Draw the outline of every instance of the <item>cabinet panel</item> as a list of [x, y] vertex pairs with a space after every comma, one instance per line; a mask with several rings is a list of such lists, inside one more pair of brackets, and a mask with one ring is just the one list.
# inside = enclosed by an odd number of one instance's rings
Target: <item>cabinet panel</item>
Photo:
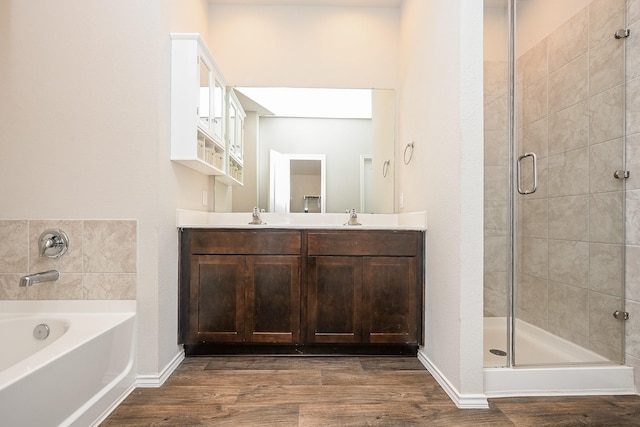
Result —
[[416, 275], [417, 263], [416, 258], [400, 257], [376, 257], [374, 258], [365, 258], [363, 272], [364, 276], [363, 301], [364, 308], [363, 321], [363, 337], [366, 343], [417, 343], [418, 308], [417, 281]]
[[308, 286], [308, 341], [314, 343], [357, 343], [361, 341], [362, 333], [361, 323], [362, 275], [362, 259], [350, 257], [309, 257]]
[[[275, 254], [284, 255], [299, 255], [301, 250], [301, 233], [298, 231], [277, 231], [277, 230], [266, 232], [259, 231], [217, 230], [207, 230], [194, 233], [191, 238], [191, 254], [258, 254], [271, 255]], [[250, 220], [249, 214], [246, 222]]]
[[368, 231], [314, 231], [308, 233], [308, 255], [315, 255], [339, 256], [343, 255], [356, 256], [416, 256], [419, 249], [420, 241], [416, 232], [377, 231]]
[[191, 295], [189, 324], [190, 330], [187, 339], [188, 343], [194, 343], [206, 341], [233, 342], [242, 342], [243, 335], [245, 303], [244, 288], [244, 278], [245, 262], [243, 257], [229, 256], [194, 256], [191, 263]]
[[246, 340], [250, 342], [264, 342], [297, 343], [300, 339], [300, 257], [288, 256], [248, 256], [247, 261], [246, 336]]

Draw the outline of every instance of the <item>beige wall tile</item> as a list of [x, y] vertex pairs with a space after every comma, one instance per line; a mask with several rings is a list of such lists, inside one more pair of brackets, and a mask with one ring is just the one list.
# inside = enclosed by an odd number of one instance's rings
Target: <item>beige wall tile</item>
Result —
[[21, 300], [26, 299], [26, 288], [19, 287], [19, 283], [20, 279], [23, 274], [17, 273], [0, 273], [0, 300]]
[[506, 200], [508, 197], [508, 170], [507, 166], [486, 166], [484, 176], [485, 181], [484, 184], [484, 196], [485, 200]]
[[631, 23], [635, 23], [636, 21], [640, 20], [640, 0], [627, 0], [627, 22]]
[[508, 62], [504, 61], [484, 61], [484, 97], [490, 97], [505, 96], [508, 91]]
[[599, 93], [622, 84], [624, 80], [624, 42], [611, 37], [601, 43], [591, 47], [589, 54], [589, 91], [591, 95]]
[[[631, 80], [640, 77], [640, 38], [636, 37], [630, 37], [625, 39], [626, 57], [626, 79]], [[627, 26], [631, 34], [636, 35], [640, 33], [640, 20], [636, 20], [631, 24]], [[640, 2], [635, 1], [636, 4], [640, 4]]]
[[617, 29], [624, 28], [625, 19], [624, 15], [625, 11], [625, 0], [595, 0], [589, 4], [589, 15], [590, 21], [589, 25], [590, 41], [591, 46], [602, 42], [608, 39]]
[[548, 291], [548, 280], [526, 275], [520, 275], [520, 281], [517, 286], [516, 296], [517, 300], [516, 304], [522, 314], [527, 313], [528, 318], [533, 320], [539, 325], [540, 320], [536, 321], [535, 318], [544, 319], [544, 328], [547, 328], [547, 323]]
[[588, 196], [567, 196], [549, 199], [549, 235], [557, 239], [568, 240], [588, 240], [589, 214], [589, 201]]
[[27, 289], [26, 294], [26, 299], [35, 300], [79, 300], [83, 299], [82, 288], [82, 275], [78, 273], [63, 273], [57, 281], [53, 282], [44, 282], [35, 284]]
[[540, 42], [528, 51], [520, 56], [518, 66], [518, 70], [522, 72], [521, 83], [525, 88], [540, 82], [540, 81], [545, 79], [548, 73], [548, 66], [547, 39], [545, 38]]
[[521, 139], [519, 139], [522, 152], [533, 152], [542, 159], [548, 156], [548, 138], [547, 119], [544, 118], [523, 127], [521, 134]]
[[590, 341], [598, 342], [610, 347], [621, 349], [622, 343], [622, 322], [614, 318], [612, 314], [616, 310], [623, 310], [623, 305], [620, 298], [602, 294], [595, 292], [589, 292], [589, 324], [593, 326], [590, 329]]
[[88, 273], [83, 275], [83, 295], [84, 299], [97, 300], [127, 300], [136, 298], [136, 273], [123, 273], [119, 274], [111, 273]]
[[615, 178], [613, 175], [615, 170], [624, 169], [624, 156], [622, 139], [612, 141], [590, 146], [590, 153], [589, 160], [590, 164], [589, 169], [590, 192], [593, 193], [617, 191], [621, 191], [623, 187], [623, 181]]
[[627, 135], [632, 135], [640, 133], [640, 77], [627, 82], [626, 89], [626, 127]]
[[484, 233], [485, 237], [492, 237], [507, 236], [509, 228], [508, 217], [508, 205], [507, 201], [497, 201], [487, 200], [484, 204]]
[[[625, 296], [627, 300], [632, 300], [640, 303], [640, 246], [628, 245], [626, 247], [626, 261]], [[639, 357], [640, 353], [638, 353]]]
[[632, 301], [627, 301], [625, 309], [630, 314], [629, 319], [625, 323], [625, 336], [626, 352], [635, 356], [640, 355], [640, 302]]
[[488, 272], [503, 272], [507, 271], [507, 247], [508, 241], [506, 237], [489, 237], [484, 239], [484, 269]]
[[593, 145], [602, 142], [623, 137], [623, 90], [621, 85], [596, 95], [592, 96], [590, 102], [590, 144]]
[[[537, 162], [537, 169], [538, 185], [536, 191], [533, 193], [522, 196], [528, 200], [543, 199], [548, 197], [548, 162], [547, 158], [538, 157]], [[531, 157], [522, 160], [521, 165], [521, 188], [525, 191], [529, 191], [533, 189], [534, 181], [534, 172], [533, 161]]]
[[[79, 220], [31, 220], [29, 223], [29, 272], [33, 273], [55, 269], [60, 272], [75, 273], [82, 273], [82, 261], [83, 222]], [[40, 256], [40, 244], [39, 237], [46, 229], [59, 229], [65, 232], [69, 238], [69, 247], [66, 253], [60, 258], [49, 258]]]
[[549, 119], [549, 154], [553, 155], [587, 146], [589, 139], [589, 108], [588, 101], [585, 100], [552, 114]]
[[136, 221], [113, 220], [115, 221], [84, 221], [84, 272], [95, 273], [135, 273], [137, 256], [136, 249]]
[[589, 191], [589, 164], [588, 147], [575, 150], [555, 155], [549, 158], [548, 169], [548, 193], [550, 197], [587, 194]]
[[555, 282], [567, 284], [587, 288], [589, 283], [589, 246], [588, 242], [584, 242], [564, 240], [549, 240], [549, 279]]
[[549, 211], [548, 202], [545, 198], [540, 200], [524, 200], [522, 203], [522, 225], [522, 237], [530, 237], [547, 238], [549, 229], [548, 215]]
[[612, 192], [610, 193], [591, 194], [589, 201], [589, 240], [592, 242], [607, 243], [623, 243], [623, 192]]
[[499, 97], [485, 98], [484, 103], [484, 127], [485, 131], [501, 131], [506, 132], [508, 129], [508, 104], [506, 96], [501, 96]]
[[484, 136], [484, 162], [485, 166], [504, 166], [508, 165], [508, 139], [507, 132], [503, 131], [485, 131]]
[[623, 246], [619, 244], [605, 244], [591, 243], [590, 248], [589, 277], [590, 289], [608, 295], [621, 297], [623, 293]]
[[548, 38], [549, 62], [549, 70], [554, 71], [560, 68], [586, 52], [588, 47], [588, 9], [586, 8], [579, 12], [572, 18], [555, 30]]
[[0, 273], [24, 273], [28, 271], [28, 221], [24, 220], [0, 220], [0, 241], [4, 243], [0, 247]]
[[588, 56], [584, 54], [563, 67], [553, 72], [549, 76], [549, 112], [551, 113], [563, 110], [577, 103], [586, 99], [588, 95]]
[[633, 171], [628, 178], [625, 185], [627, 190], [640, 189], [640, 134], [638, 134], [626, 137], [626, 170]]
[[548, 96], [548, 88], [547, 79], [543, 79], [524, 88], [522, 101], [520, 104], [522, 107], [522, 124], [525, 126], [541, 119], [547, 116]]
[[554, 282], [550, 282], [549, 287], [549, 321], [550, 325], [555, 325], [557, 329], [561, 331], [562, 336], [572, 337], [577, 334], [586, 337], [589, 333], [589, 314], [585, 307], [587, 307], [589, 302], [588, 290], [584, 288], [567, 285]]
[[634, 190], [625, 192], [626, 198], [626, 243], [629, 245], [640, 245], [640, 190]]
[[521, 272], [524, 274], [544, 279], [548, 278], [549, 260], [548, 239], [530, 238], [524, 238], [522, 241], [522, 261]]

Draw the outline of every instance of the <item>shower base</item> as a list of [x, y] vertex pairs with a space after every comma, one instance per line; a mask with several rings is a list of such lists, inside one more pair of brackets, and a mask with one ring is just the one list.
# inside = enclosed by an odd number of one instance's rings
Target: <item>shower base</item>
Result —
[[[518, 320], [516, 326], [518, 333], [516, 340], [516, 361], [519, 367], [507, 368], [503, 367], [506, 363], [506, 356], [501, 356], [489, 350], [499, 350], [506, 351], [506, 319], [502, 317], [484, 318], [484, 389], [487, 397], [570, 395], [634, 394], [633, 369], [627, 366], [613, 364], [601, 356], [529, 324]], [[543, 366], [530, 366], [534, 364]]]

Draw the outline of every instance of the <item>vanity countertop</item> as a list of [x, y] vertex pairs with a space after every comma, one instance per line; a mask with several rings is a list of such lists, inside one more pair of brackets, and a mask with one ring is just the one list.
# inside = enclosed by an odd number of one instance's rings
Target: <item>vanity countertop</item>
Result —
[[264, 224], [257, 225], [249, 224], [252, 218], [251, 212], [229, 213], [218, 213], [178, 209], [176, 212], [177, 228], [235, 228], [258, 229], [262, 228], [323, 229], [368, 230], [427, 230], [427, 212], [418, 212], [394, 214], [358, 214], [358, 222], [362, 225], [345, 225], [349, 219], [349, 213], [297, 213], [283, 214], [262, 212], [260, 217]]

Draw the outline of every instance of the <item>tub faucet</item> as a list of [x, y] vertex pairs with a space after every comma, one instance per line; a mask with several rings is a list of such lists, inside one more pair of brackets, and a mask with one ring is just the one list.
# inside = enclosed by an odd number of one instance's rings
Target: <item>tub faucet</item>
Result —
[[252, 220], [249, 224], [255, 225], [266, 224], [261, 220], [258, 208], [256, 207], [253, 208], [252, 216]]
[[51, 270], [49, 271], [41, 272], [24, 276], [20, 280], [19, 287], [28, 287], [36, 283], [43, 282], [49, 282], [58, 280], [59, 276], [59, 272], [56, 270]]
[[349, 221], [344, 225], [362, 225], [358, 221], [356, 210], [355, 207], [353, 210], [352, 208], [349, 214]]

